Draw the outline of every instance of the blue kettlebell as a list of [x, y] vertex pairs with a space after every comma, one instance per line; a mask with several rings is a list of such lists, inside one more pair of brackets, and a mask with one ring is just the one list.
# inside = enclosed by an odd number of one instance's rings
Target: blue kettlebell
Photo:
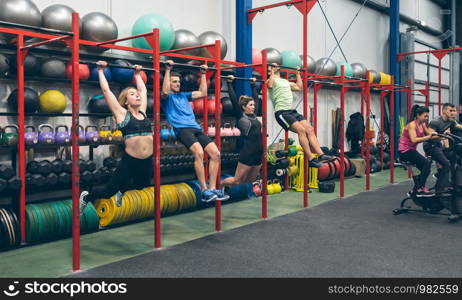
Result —
[[[38, 142], [41, 144], [52, 144], [55, 142], [54, 133], [53, 127], [49, 124], [43, 124], [39, 126], [39, 133]], [[43, 128], [48, 128], [49, 130], [50, 131], [46, 131], [42, 130]]]
[[[67, 144], [69, 143], [71, 139], [68, 128], [66, 125], [59, 125], [55, 127], [55, 142], [58, 144]], [[62, 131], [59, 131], [60, 128], [64, 128], [66, 130]]]
[[160, 130], [160, 136], [161, 140], [165, 141], [169, 140], [170, 136], [170, 130], [165, 128]]
[[[25, 130], [28, 132], [25, 132], [25, 144], [28, 145], [34, 145], [38, 143], [38, 135], [34, 126], [30, 125], [29, 125], [25, 127]], [[32, 131], [27, 131], [27, 129], [32, 129]]]

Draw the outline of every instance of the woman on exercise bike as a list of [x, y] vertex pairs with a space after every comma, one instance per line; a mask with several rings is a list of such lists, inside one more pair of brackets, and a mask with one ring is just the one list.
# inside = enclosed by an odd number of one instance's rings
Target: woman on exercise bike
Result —
[[419, 176], [415, 176], [413, 177], [415, 185], [412, 193], [417, 197], [430, 197], [435, 196], [425, 185], [430, 172], [431, 162], [417, 151], [417, 146], [418, 144], [431, 139], [440, 139], [435, 132], [427, 127], [429, 116], [429, 109], [423, 106], [415, 105], [412, 108], [411, 119], [405, 127], [399, 142], [398, 151], [400, 160], [413, 164], [420, 170]]

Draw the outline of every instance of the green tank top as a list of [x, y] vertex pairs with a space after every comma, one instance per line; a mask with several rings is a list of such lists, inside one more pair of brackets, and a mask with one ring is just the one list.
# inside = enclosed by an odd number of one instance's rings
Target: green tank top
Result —
[[274, 79], [273, 88], [269, 89], [269, 95], [272, 101], [274, 110], [276, 112], [282, 110], [292, 110], [293, 101], [293, 97], [289, 81], [285, 79], [279, 77]]

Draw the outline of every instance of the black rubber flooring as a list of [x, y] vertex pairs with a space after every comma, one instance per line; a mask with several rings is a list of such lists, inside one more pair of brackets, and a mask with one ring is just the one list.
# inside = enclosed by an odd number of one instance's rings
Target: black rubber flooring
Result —
[[362, 193], [349, 198], [335, 200], [290, 214], [208, 236], [182, 244], [106, 265], [82, 272], [70, 275], [70, 277], [121, 277], [125, 278], [138, 277], [462, 277], [462, 224], [447, 224], [447, 217], [414, 213], [394, 216], [392, 210], [398, 207], [401, 199], [410, 186], [407, 182], [366, 193]]

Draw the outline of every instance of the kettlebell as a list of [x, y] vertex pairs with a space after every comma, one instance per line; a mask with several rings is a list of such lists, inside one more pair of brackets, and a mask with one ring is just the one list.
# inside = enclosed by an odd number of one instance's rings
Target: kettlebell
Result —
[[170, 137], [172, 140], [176, 140], [176, 136], [175, 132], [173, 128], [170, 128], [169, 131]]
[[160, 131], [160, 137], [162, 141], [168, 141], [170, 138], [170, 130], [167, 128], [162, 128]]
[[[1, 140], [1, 143], [4, 145], [17, 145], [18, 141], [18, 126], [16, 125], [8, 125], [3, 128], [3, 132]], [[9, 128], [14, 128], [16, 132], [7, 132], [6, 129]]]
[[[71, 138], [70, 137], [68, 129], [69, 128], [65, 125], [59, 125], [55, 127], [55, 142], [58, 144], [65, 144], [69, 143]], [[64, 128], [66, 130], [64, 131], [59, 131], [60, 128]]]
[[[91, 144], [98, 143], [99, 141], [99, 134], [97, 130], [97, 126], [92, 125], [88, 125], [85, 129], [86, 142]], [[91, 128], [95, 130], [90, 131], [89, 129]]]
[[291, 146], [289, 146], [288, 149], [288, 155], [289, 157], [296, 156], [298, 152], [297, 147]]
[[[38, 135], [36, 130], [34, 126], [30, 125], [29, 125], [25, 127], [25, 144], [28, 145], [34, 145], [38, 143]], [[28, 131], [27, 133], [27, 129], [32, 129], [32, 131]]]
[[79, 144], [85, 144], [86, 142], [85, 131], [82, 125], [78, 125], [79, 131], [79, 136], [78, 141], [79, 139]]
[[268, 195], [270, 195], [274, 194], [274, 186], [271, 182], [270, 180], [267, 185], [267, 191]]
[[111, 133], [110, 126], [108, 125], [101, 125], [99, 129], [99, 140], [104, 143], [111, 142], [112, 142], [113, 138]]
[[240, 130], [236, 127], [235, 126], [232, 128], [233, 136], [240, 136], [241, 134]]
[[112, 133], [112, 135], [113, 141], [118, 142], [123, 142], [123, 136], [121, 131], [119, 130], [114, 130]]
[[[41, 124], [38, 129], [39, 133], [38, 142], [41, 144], [52, 144], [55, 142], [54, 135], [54, 131], [53, 127], [49, 124]], [[42, 130], [43, 128], [48, 128], [49, 130], [50, 131], [46, 131]]]
[[225, 123], [223, 128], [222, 129], [222, 135], [225, 136], [232, 136], [234, 135], [229, 123]]
[[259, 197], [257, 196], [261, 196], [261, 189], [259, 183], [254, 183], [252, 188], [253, 192], [255, 195], [255, 196]]
[[275, 194], [277, 193], [281, 193], [282, 191], [282, 187], [280, 183], [276, 178], [273, 182], [273, 190]]
[[215, 127], [213, 126], [209, 126], [208, 129], [208, 136], [213, 137], [215, 136], [216, 132]]

